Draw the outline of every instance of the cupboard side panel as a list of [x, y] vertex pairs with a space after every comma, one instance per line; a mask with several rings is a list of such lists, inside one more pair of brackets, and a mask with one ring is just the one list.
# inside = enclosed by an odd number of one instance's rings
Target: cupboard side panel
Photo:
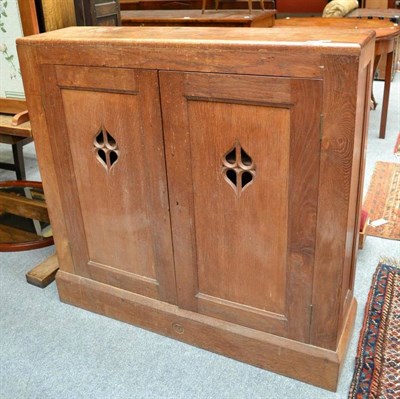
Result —
[[355, 145], [353, 171], [352, 185], [351, 206], [354, 211], [349, 212], [348, 230], [354, 232], [353, 237], [349, 234], [348, 241], [348, 256], [352, 258], [343, 274], [341, 300], [342, 306], [339, 329], [339, 333], [343, 330], [345, 320], [353, 297], [354, 286], [359, 240], [360, 223], [362, 206], [365, 168], [365, 162], [370, 108], [373, 66], [374, 54], [373, 47], [369, 45], [369, 49], [365, 51], [360, 62], [358, 84], [359, 90], [357, 98], [355, 137], [356, 141]]
[[313, 310], [310, 341], [312, 345], [335, 350], [337, 345], [341, 303], [340, 299], [342, 288], [343, 271], [347, 268], [351, 258], [347, 240], [348, 230], [353, 167], [355, 115], [357, 96], [358, 65], [359, 61], [358, 57], [342, 56], [324, 56], [324, 78], [323, 121], [320, 172], [315, 264], [313, 288]]

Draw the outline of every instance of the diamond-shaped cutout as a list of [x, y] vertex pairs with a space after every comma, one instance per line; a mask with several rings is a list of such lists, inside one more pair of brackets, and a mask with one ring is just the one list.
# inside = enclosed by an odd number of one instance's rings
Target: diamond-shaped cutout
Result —
[[119, 151], [117, 143], [115, 139], [107, 130], [102, 123], [99, 130], [96, 134], [93, 143], [96, 156], [99, 163], [108, 171], [112, 168], [119, 158]]
[[222, 159], [222, 171], [225, 180], [232, 188], [238, 197], [240, 197], [241, 193], [250, 185], [252, 184], [256, 173], [255, 166], [251, 157], [241, 146], [238, 141], [231, 149], [226, 152]]

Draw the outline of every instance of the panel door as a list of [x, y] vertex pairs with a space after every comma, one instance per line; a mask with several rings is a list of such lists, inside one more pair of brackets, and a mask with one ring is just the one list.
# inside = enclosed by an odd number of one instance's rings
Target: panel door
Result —
[[59, 174], [58, 178], [63, 200], [64, 212], [67, 216], [69, 242], [76, 270], [78, 274], [118, 287], [172, 303], [176, 302], [175, 285], [164, 153], [157, 72], [122, 69], [63, 66], [43, 66], [43, 81], [46, 88], [44, 98], [48, 125], [52, 132], [52, 149]]
[[322, 81], [312, 80], [232, 75], [168, 72], [160, 72], [160, 80], [169, 186], [176, 276], [179, 306], [234, 323], [306, 342], [309, 338], [309, 332], [316, 221], [320, 140], [320, 115], [322, 92]]

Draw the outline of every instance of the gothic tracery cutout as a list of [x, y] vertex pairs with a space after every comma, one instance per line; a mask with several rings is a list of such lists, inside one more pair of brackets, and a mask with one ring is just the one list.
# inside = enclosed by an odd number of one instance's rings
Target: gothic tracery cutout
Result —
[[118, 160], [120, 151], [116, 142], [114, 138], [107, 130], [102, 123], [100, 128], [96, 134], [93, 143], [96, 157], [100, 164], [108, 171], [113, 167]]
[[222, 159], [222, 171], [225, 180], [232, 188], [238, 197], [240, 197], [241, 193], [250, 185], [252, 184], [256, 174], [255, 165], [251, 157], [241, 146], [238, 141], [233, 147], [226, 152]]

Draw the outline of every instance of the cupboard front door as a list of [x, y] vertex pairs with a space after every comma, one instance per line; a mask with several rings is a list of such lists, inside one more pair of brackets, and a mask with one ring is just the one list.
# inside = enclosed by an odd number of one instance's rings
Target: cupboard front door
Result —
[[178, 300], [180, 307], [255, 329], [307, 342], [309, 333], [316, 221], [320, 140], [320, 107], [322, 92], [321, 81], [313, 80], [218, 74], [165, 72], [160, 72], [160, 81], [170, 200]]
[[176, 302], [175, 283], [162, 130], [157, 72], [123, 69], [64, 66], [43, 66], [43, 83], [46, 87], [44, 100], [47, 111], [47, 121], [52, 133], [51, 144], [58, 170], [60, 170], [59, 183], [64, 203], [67, 227], [71, 240], [68, 244], [72, 254], [76, 273], [120, 288], [172, 303]]

